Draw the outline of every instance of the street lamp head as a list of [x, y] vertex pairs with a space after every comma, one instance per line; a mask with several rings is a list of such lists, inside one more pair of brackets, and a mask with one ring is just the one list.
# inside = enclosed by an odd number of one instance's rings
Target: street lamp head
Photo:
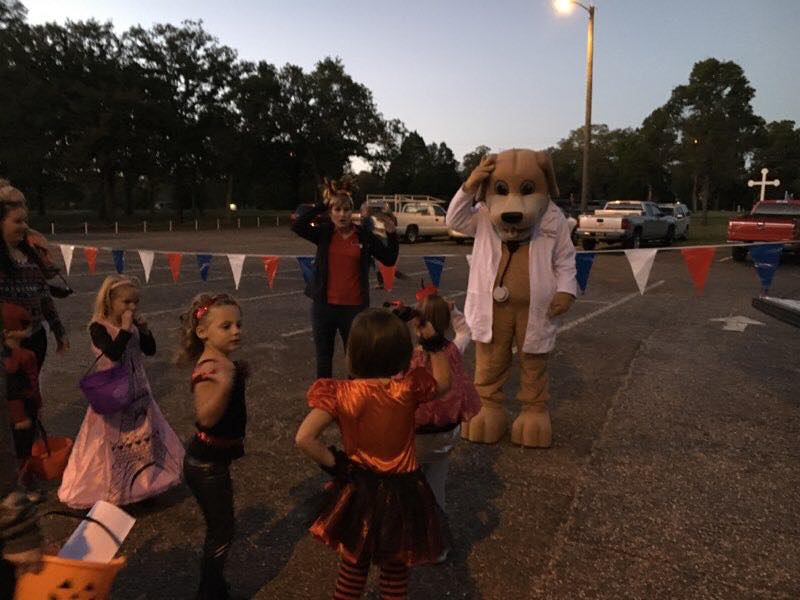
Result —
[[564, 14], [570, 14], [574, 10], [575, 6], [575, 2], [572, 0], [554, 0], [554, 6], [557, 12]]

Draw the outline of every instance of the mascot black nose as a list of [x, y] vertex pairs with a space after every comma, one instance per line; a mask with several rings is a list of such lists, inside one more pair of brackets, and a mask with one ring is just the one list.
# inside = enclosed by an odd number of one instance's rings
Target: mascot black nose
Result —
[[523, 216], [523, 212], [504, 212], [501, 216], [503, 222], [510, 224], [515, 224], [521, 222]]

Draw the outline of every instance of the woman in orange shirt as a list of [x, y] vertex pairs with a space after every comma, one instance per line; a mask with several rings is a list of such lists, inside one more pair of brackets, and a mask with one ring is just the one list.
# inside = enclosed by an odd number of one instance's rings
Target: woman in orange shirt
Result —
[[[323, 193], [324, 203], [320, 202], [307, 212], [299, 216], [292, 226], [294, 232], [317, 245], [313, 278], [306, 287], [305, 294], [313, 300], [311, 315], [313, 334], [316, 350], [317, 378], [331, 377], [335, 340], [338, 331], [346, 348], [350, 327], [356, 315], [369, 305], [369, 268], [373, 257], [385, 265], [392, 266], [396, 263], [399, 250], [399, 242], [393, 221], [387, 216], [383, 218], [387, 235], [386, 243], [371, 231], [352, 222], [353, 202], [348, 183], [327, 181]], [[315, 224], [315, 218], [328, 211], [330, 219]]]
[[[347, 347], [347, 359], [351, 380], [322, 379], [313, 384], [308, 393], [308, 402], [312, 409], [298, 429], [296, 441], [298, 448], [334, 477], [327, 487], [326, 500], [310, 531], [318, 539], [339, 552], [341, 560], [334, 599], [342, 600], [361, 597], [370, 565], [380, 566], [380, 588], [384, 598], [406, 598], [409, 566], [435, 562], [447, 548], [445, 526], [434, 496], [418, 466], [415, 450], [415, 411], [420, 403], [429, 401], [450, 389], [450, 367], [444, 348], [429, 322], [418, 328], [421, 344], [430, 354], [431, 373], [421, 368], [408, 371], [413, 349], [409, 328], [398, 317], [385, 310], [370, 309], [363, 312], [354, 320]], [[333, 420], [341, 431], [343, 450], [325, 446], [318, 438]]]

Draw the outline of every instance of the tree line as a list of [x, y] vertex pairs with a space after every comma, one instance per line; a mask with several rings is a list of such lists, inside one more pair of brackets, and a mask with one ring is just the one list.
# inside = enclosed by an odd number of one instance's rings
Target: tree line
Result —
[[[197, 21], [132, 28], [118, 35], [112, 24], [93, 21], [29, 25], [24, 6], [16, 0], [0, 0], [0, 173], [26, 192], [30, 203], [43, 215], [48, 209], [95, 209], [101, 217], [110, 218], [118, 211], [153, 210], [166, 198], [178, 215], [236, 204], [254, 208], [289, 208], [314, 198], [323, 177], [339, 177], [349, 172], [352, 156], [368, 163], [369, 170], [354, 174], [360, 193], [416, 193], [448, 198], [489, 148], [481, 145], [458, 161], [446, 143], [426, 143], [422, 136], [380, 113], [368, 88], [352, 79], [339, 59], [324, 58], [309, 72], [291, 63], [279, 68], [266, 61], [241, 61], [235, 50], [221, 43]], [[710, 58], [695, 64], [687, 84], [676, 86], [668, 100], [635, 128], [614, 129], [594, 124], [591, 154], [591, 198], [679, 199], [694, 206], [721, 209], [750, 205], [754, 193], [745, 184], [765, 165], [787, 191], [800, 195], [800, 130], [793, 121], [766, 122], [752, 111], [753, 90], [740, 66]], [[550, 150], [563, 196], [579, 196], [583, 131], [577, 128]]]

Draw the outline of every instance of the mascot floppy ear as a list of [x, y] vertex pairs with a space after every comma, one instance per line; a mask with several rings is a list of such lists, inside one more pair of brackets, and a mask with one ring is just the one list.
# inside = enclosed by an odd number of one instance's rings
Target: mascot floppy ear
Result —
[[541, 151], [537, 151], [535, 154], [537, 163], [544, 173], [546, 177], [548, 186], [548, 192], [551, 198], [559, 197], [559, 190], [556, 182], [553, 164], [551, 158], [547, 152]]

